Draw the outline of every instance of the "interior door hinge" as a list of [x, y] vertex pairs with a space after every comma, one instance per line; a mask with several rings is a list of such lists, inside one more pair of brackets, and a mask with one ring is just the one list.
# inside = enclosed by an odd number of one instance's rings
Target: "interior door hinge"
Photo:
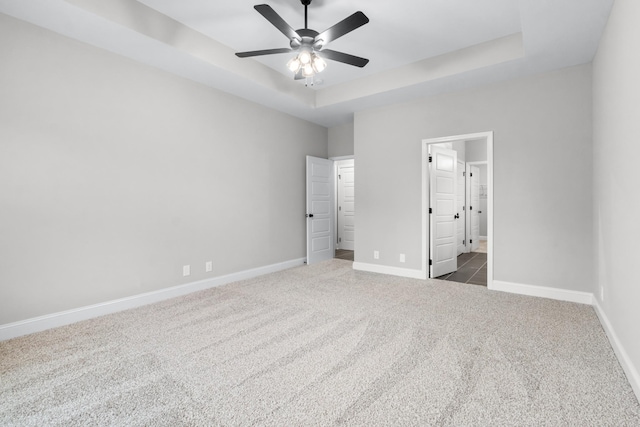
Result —
[[466, 172], [464, 170], [463, 172], [463, 176], [466, 176]]
[[432, 214], [432, 208], [429, 208], [429, 214]]
[[462, 243], [464, 245], [466, 245], [466, 241], [464, 239]]
[[469, 210], [472, 210], [472, 206], [471, 205]]
[[338, 241], [340, 244], [342, 240], [341, 238], [341, 236], [338, 240]]
[[341, 206], [339, 206], [339, 211], [341, 211]]
[[432, 160], [432, 156], [430, 155], [428, 159], [428, 160], [431, 164]]
[[473, 242], [472, 238], [471, 240], [470, 238], [470, 244], [474, 243]]
[[470, 177], [474, 176], [473, 175], [473, 173], [470, 173]]
[[339, 173], [338, 178], [341, 179], [341, 175]]
[[429, 263], [430, 267], [432, 265], [432, 261], [430, 258]]

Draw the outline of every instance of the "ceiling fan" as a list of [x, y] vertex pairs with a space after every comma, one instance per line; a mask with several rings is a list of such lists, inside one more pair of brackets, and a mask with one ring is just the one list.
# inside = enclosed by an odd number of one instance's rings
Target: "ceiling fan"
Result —
[[312, 0], [300, 0], [305, 9], [305, 25], [303, 29], [295, 30], [288, 24], [267, 4], [254, 5], [254, 8], [290, 40], [290, 48], [279, 48], [235, 53], [238, 57], [242, 58], [292, 52], [297, 52], [296, 56], [289, 61], [287, 66], [294, 74], [295, 80], [311, 77], [316, 73], [321, 72], [327, 66], [323, 58], [363, 68], [370, 60], [325, 48], [328, 43], [366, 24], [369, 20], [363, 12], [358, 11], [326, 30], [320, 33], [307, 27], [307, 8]]

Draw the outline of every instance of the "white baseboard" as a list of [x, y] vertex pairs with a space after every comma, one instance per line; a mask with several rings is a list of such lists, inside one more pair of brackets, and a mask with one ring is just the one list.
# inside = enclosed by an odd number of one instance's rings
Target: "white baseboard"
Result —
[[420, 270], [408, 269], [401, 268], [381, 265], [358, 262], [353, 262], [353, 269], [363, 271], [378, 273], [403, 277], [410, 278], [421, 279], [425, 279], [425, 273]]
[[500, 291], [524, 295], [540, 297], [583, 304], [592, 305], [594, 298], [592, 293], [561, 289], [538, 286], [513, 283], [494, 280], [490, 289]]
[[639, 402], [640, 400], [640, 374], [629, 356], [625, 350], [607, 317], [596, 298], [594, 298], [593, 305], [601, 324], [618, 359], [635, 394]]
[[0, 325], [0, 341], [9, 339], [97, 317], [157, 302], [238, 281], [303, 265], [307, 258], [301, 258], [288, 261], [203, 280], [119, 299], [42, 316], [12, 323]]

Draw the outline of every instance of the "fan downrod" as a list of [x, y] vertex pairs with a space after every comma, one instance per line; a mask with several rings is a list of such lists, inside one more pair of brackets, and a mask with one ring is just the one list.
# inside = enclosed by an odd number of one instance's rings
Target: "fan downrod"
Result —
[[307, 10], [307, 8], [310, 4], [312, 0], [301, 0], [302, 5], [304, 5], [305, 11], [305, 15], [304, 20], [305, 18], [305, 31], [308, 27]]

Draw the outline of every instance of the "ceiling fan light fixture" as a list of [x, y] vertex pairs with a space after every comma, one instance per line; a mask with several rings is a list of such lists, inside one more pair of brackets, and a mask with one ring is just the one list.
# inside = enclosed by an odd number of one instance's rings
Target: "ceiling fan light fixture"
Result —
[[[305, 23], [304, 28], [295, 30], [267, 4], [254, 5], [254, 8], [275, 27], [289, 39], [289, 48], [266, 49], [243, 52], [236, 52], [236, 56], [244, 58], [293, 52], [297, 52], [294, 57], [289, 60], [286, 65], [289, 70], [294, 73], [294, 79], [298, 80], [303, 77], [309, 78], [327, 68], [326, 58], [331, 60], [363, 68], [370, 60], [341, 52], [324, 49], [325, 45], [368, 23], [369, 19], [360, 11], [354, 13], [321, 33], [307, 27], [307, 8], [313, 0], [300, 0], [305, 9]], [[325, 58], [321, 57], [317, 52], [321, 50]]]
[[327, 64], [324, 60], [323, 58], [316, 54], [313, 55], [312, 64], [313, 68], [316, 73], [320, 73], [321, 72], [326, 68]]
[[300, 60], [299, 60], [298, 56], [296, 56], [289, 61], [288, 60], [287, 66], [290, 71], [294, 73], [297, 73], [300, 69], [302, 65]]
[[302, 75], [305, 77], [312, 77], [314, 74], [315, 73], [313, 67], [310, 63], [308, 63], [302, 67]]
[[298, 55], [299, 60], [303, 66], [309, 64], [312, 59], [312, 53], [306, 50], [302, 50]]

